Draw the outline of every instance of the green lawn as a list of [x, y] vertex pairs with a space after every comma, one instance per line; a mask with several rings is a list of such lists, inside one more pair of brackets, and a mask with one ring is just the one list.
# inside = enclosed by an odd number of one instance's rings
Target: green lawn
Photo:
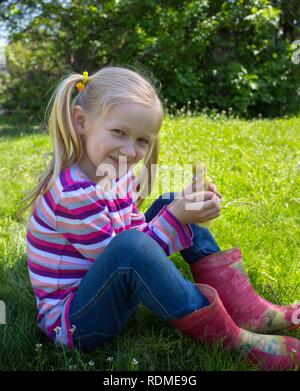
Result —
[[[211, 230], [222, 250], [239, 245], [242, 250], [246, 267], [254, 286], [260, 294], [272, 301], [287, 304], [300, 299], [300, 141], [299, 118], [246, 121], [222, 117], [211, 119], [204, 115], [199, 117], [166, 118], [161, 133], [160, 165], [183, 165], [200, 159], [206, 161], [209, 171], [223, 196], [224, 209], [222, 214], [213, 224]], [[50, 151], [50, 140], [43, 126], [38, 123], [27, 123], [24, 117], [0, 117], [0, 297], [7, 305], [7, 325], [0, 325], [0, 370], [215, 370], [256, 370], [240, 356], [224, 353], [219, 345], [212, 348], [192, 343], [171, 326], [158, 318], [142, 305], [122, 334], [91, 354], [84, 354], [53, 346], [35, 326], [35, 299], [31, 289], [26, 263], [25, 241], [27, 212], [20, 221], [16, 218], [17, 204], [22, 199], [22, 192], [29, 190], [46, 163], [44, 154]], [[176, 253], [171, 258], [184, 275], [192, 279], [189, 268], [180, 255]], [[152, 200], [146, 200], [142, 207], [143, 212], [150, 206]], [[300, 338], [300, 332], [296, 331], [288, 334]], [[169, 190], [181, 190], [175, 186]]]

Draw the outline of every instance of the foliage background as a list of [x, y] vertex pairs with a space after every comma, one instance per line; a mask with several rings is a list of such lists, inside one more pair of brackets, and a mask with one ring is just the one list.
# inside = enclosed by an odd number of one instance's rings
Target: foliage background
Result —
[[[193, 1], [173, 0], [109, 0], [105, 1], [59, 0], [2, 0], [0, 4], [0, 23], [6, 26], [10, 42], [6, 49], [7, 69], [0, 69], [0, 108], [23, 111], [22, 115], [0, 116], [0, 297], [7, 305], [7, 325], [0, 328], [0, 370], [223, 370], [256, 370], [240, 356], [231, 355], [220, 347], [193, 344], [143, 306], [136, 313], [122, 334], [94, 353], [86, 356], [75, 350], [71, 352], [55, 348], [35, 326], [36, 304], [28, 276], [25, 242], [26, 220], [17, 219], [17, 211], [25, 190], [31, 189], [46, 163], [44, 158], [51, 148], [47, 129], [40, 121], [54, 85], [70, 71], [93, 73], [105, 65], [133, 65], [155, 78], [161, 87], [160, 93], [169, 111], [181, 115], [166, 117], [161, 134], [164, 147], [160, 154], [161, 164], [183, 164], [204, 157], [208, 163], [209, 171], [224, 196], [225, 212], [213, 225], [213, 234], [222, 249], [238, 246], [242, 249], [246, 268], [254, 287], [262, 296], [275, 303], [287, 304], [299, 299], [299, 277], [300, 143], [299, 118], [247, 119], [234, 117], [283, 116], [299, 112], [299, 66], [290, 61], [295, 50], [291, 43], [300, 39], [299, 22], [299, 0], [284, 1], [254, 0], [197, 0]], [[192, 279], [189, 268], [178, 253], [171, 259], [186, 278]], [[195, 118], [183, 115], [182, 108], [202, 113]], [[287, 334], [299, 339], [299, 330]], [[143, 206], [143, 213], [151, 205], [148, 199]]]
[[10, 43], [7, 48], [7, 69], [1, 71], [0, 103], [4, 108], [28, 110], [33, 114], [43, 113], [53, 85], [71, 70], [81, 73], [87, 69], [91, 74], [106, 65], [133, 65], [150, 76], [155, 75], [157, 86], [161, 85], [161, 96], [169, 111], [185, 107], [198, 111], [205, 109], [216, 111], [224, 111], [241, 116], [280, 116], [298, 112], [300, 99], [300, 66], [290, 61], [295, 48], [291, 43], [300, 38], [300, 5], [298, 0], [157, 0], [110, 0], [106, 1], [60, 0], [23, 0], [19, 1], [2, 0], [0, 10], [0, 22], [5, 24], [9, 33]]

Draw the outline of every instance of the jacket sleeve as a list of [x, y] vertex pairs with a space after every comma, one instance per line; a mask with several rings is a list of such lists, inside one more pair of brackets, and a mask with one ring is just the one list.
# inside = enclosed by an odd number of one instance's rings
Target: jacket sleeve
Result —
[[144, 214], [138, 210], [134, 203], [131, 218], [131, 229], [137, 229], [151, 236], [164, 250], [167, 256], [169, 256], [176, 252], [189, 247], [192, 245], [193, 233], [189, 225], [188, 224], [182, 225], [179, 221], [168, 209], [168, 205], [164, 205], [157, 215], [147, 224]]

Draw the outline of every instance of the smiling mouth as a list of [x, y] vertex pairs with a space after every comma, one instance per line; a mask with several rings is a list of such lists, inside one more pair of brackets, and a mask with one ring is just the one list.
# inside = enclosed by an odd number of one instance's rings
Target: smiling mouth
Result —
[[116, 164], [118, 165], [119, 163], [119, 159], [111, 157], [112, 156], [109, 156], [112, 161]]
[[[111, 156], [109, 156], [114, 163], [118, 165], [120, 165], [119, 158], [115, 158]], [[128, 165], [130, 165], [130, 163], [127, 158], [126, 163]], [[125, 163], [122, 161], [124, 159], [121, 159], [121, 163]]]

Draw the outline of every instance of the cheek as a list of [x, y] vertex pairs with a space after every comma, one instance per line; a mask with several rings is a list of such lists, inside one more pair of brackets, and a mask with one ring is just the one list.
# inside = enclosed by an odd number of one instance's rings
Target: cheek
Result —
[[99, 138], [91, 137], [90, 138], [86, 140], [85, 149], [88, 156], [92, 163], [96, 166], [103, 160], [105, 153], [105, 148], [103, 143]]

